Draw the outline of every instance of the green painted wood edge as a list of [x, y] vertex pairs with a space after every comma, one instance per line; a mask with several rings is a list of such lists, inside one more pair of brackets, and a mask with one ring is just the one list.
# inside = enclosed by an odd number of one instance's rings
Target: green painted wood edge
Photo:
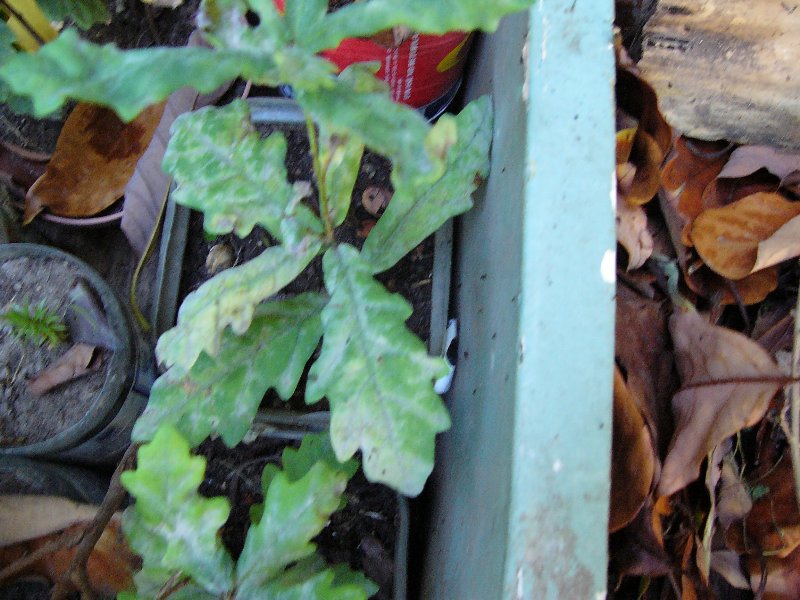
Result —
[[509, 535], [505, 567], [505, 588], [509, 598], [604, 598], [606, 593], [607, 535], [611, 436], [615, 255], [614, 112], [612, 31], [613, 5], [610, 1], [572, 0], [540, 0], [531, 11], [528, 50], [526, 184], [521, 280], [519, 345]]

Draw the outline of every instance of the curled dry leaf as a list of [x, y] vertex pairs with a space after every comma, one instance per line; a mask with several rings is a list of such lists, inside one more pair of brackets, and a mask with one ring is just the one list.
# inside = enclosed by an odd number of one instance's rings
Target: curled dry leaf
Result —
[[92, 371], [91, 364], [95, 353], [96, 347], [88, 344], [76, 343], [52, 365], [40, 373], [34, 378], [28, 382], [29, 391], [34, 395], [38, 396], [46, 393], [57, 386], [83, 376]]
[[618, 184], [618, 194], [632, 205], [641, 205], [650, 201], [656, 194], [660, 185], [660, 167], [664, 154], [654, 139], [640, 127], [621, 130], [616, 135], [616, 157]]
[[672, 152], [661, 172], [661, 179], [666, 199], [673, 205], [676, 214], [683, 223], [682, 241], [685, 246], [692, 246], [686, 228], [704, 210], [703, 197], [706, 187], [715, 180], [727, 161], [730, 151], [727, 144], [722, 146], [718, 143], [703, 142], [682, 137], [676, 141]]
[[616, 216], [616, 233], [618, 242], [628, 251], [628, 272], [642, 266], [652, 254], [654, 246], [654, 240], [648, 229], [647, 215], [642, 207], [629, 204], [624, 198], [620, 198], [617, 203]]
[[746, 564], [750, 577], [750, 588], [754, 591], [758, 591], [760, 587], [763, 559], [767, 574], [766, 581], [763, 595], [760, 596], [761, 600], [795, 600], [800, 597], [800, 546], [789, 555], [783, 558], [771, 556], [764, 558], [753, 556], [746, 557]]
[[741, 554], [747, 553], [757, 555], [764, 553], [781, 558], [786, 557], [800, 547], [800, 520], [790, 457], [785, 454], [774, 466], [751, 483], [751, 493], [754, 497], [751, 510], [743, 519], [732, 524], [726, 531], [725, 539], [728, 546]]
[[716, 506], [717, 518], [723, 529], [727, 529], [731, 524], [744, 518], [752, 508], [752, 502], [750, 494], [745, 484], [739, 477], [732, 455], [728, 454], [723, 459], [721, 467], [720, 484], [717, 494]]
[[[609, 542], [610, 566], [613, 574], [613, 578], [618, 580], [626, 576], [658, 577], [669, 573], [671, 568], [670, 559], [664, 548], [659, 511], [654, 506], [652, 499], [648, 498], [645, 503], [632, 522], [621, 530], [610, 535]], [[614, 580], [612, 584], [618, 583]]]
[[[781, 194], [764, 192], [751, 195], [722, 208], [706, 210], [695, 219], [691, 229], [691, 238], [697, 251], [705, 263], [715, 272], [727, 278], [736, 280], [744, 278], [756, 270], [768, 267], [800, 253], [800, 243], [791, 239], [792, 233], [798, 231], [800, 224], [796, 224], [781, 236], [777, 245], [773, 242], [769, 250], [769, 256], [762, 258], [761, 264], [758, 263], [759, 247], [789, 221], [800, 214], [800, 203], [787, 201]], [[780, 248], [784, 242], [788, 245]]]
[[733, 152], [724, 168], [718, 177], [723, 178], [741, 178], [750, 175], [763, 168], [776, 176], [782, 181], [786, 180], [800, 173], [800, 153], [786, 151], [767, 146], [747, 145], [738, 148]]
[[781, 386], [782, 372], [769, 355], [755, 342], [738, 332], [710, 324], [696, 311], [676, 311], [669, 321], [677, 364], [683, 387], [674, 397], [672, 403], [676, 427], [662, 470], [658, 488], [658, 495], [669, 495], [681, 489], [697, 478], [701, 464], [709, 452], [729, 436], [744, 428], [757, 423], [763, 416], [771, 399]]
[[234, 255], [233, 250], [228, 244], [220, 243], [210, 247], [205, 263], [205, 267], [209, 274], [213, 275], [232, 266], [234, 261]]
[[[116, 514], [111, 520], [92, 551], [87, 562], [87, 573], [89, 586], [94, 593], [103, 597], [115, 597], [117, 593], [133, 587], [132, 574], [141, 567], [141, 560], [129, 550], [122, 531], [120, 514]], [[55, 532], [22, 542], [0, 548], [0, 567], [6, 566], [36, 551], [45, 546], [65, 537], [76, 536], [90, 524], [87, 520], [68, 525], [61, 534]], [[75, 546], [62, 548], [46, 554], [43, 558], [28, 567], [18, 575], [25, 576], [33, 575], [43, 577], [52, 582], [61, 581], [72, 563], [76, 550]], [[77, 591], [71, 585], [69, 591]]]
[[662, 152], [662, 156], [667, 154], [672, 143], [672, 130], [659, 110], [657, 96], [653, 88], [645, 81], [629, 70], [618, 68], [615, 90], [617, 103], [621, 110], [637, 119], [639, 123], [639, 127], [653, 139]]
[[40, 212], [46, 208], [58, 215], [72, 217], [86, 217], [99, 213], [121, 197], [139, 158], [147, 147], [163, 111], [163, 103], [146, 109], [130, 123], [123, 123], [112, 110], [92, 104], [79, 103], [67, 119], [58, 139], [55, 150], [45, 172], [28, 191], [23, 222], [28, 223]]
[[362, 205], [367, 212], [373, 216], [378, 217], [383, 213], [392, 197], [393, 193], [390, 189], [374, 186], [370, 186], [365, 189], [362, 195]]
[[747, 590], [751, 589], [749, 582], [742, 571], [740, 557], [737, 553], [727, 550], [719, 550], [711, 552], [711, 569], [719, 574], [734, 588]]
[[0, 495], [0, 547], [7, 546], [57, 532], [77, 522], [91, 521], [96, 513], [97, 507], [76, 502], [63, 497], [34, 495]]
[[631, 397], [619, 369], [615, 366], [614, 372], [612, 460], [611, 491], [611, 505], [609, 527], [609, 532], [615, 532], [631, 522], [636, 516], [649, 495], [654, 474], [656, 459], [650, 434], [636, 404]]

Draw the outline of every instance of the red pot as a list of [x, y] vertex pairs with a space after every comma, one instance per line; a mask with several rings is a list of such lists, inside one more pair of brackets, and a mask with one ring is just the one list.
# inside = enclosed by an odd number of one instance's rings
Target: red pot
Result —
[[[386, 82], [390, 87], [393, 100], [404, 103], [416, 108], [421, 108], [453, 96], [462, 76], [472, 36], [464, 32], [452, 32], [442, 35], [412, 34], [396, 45], [391, 41], [392, 36], [390, 31], [388, 35], [379, 35], [369, 39], [361, 38], [344, 39], [336, 49], [323, 51], [322, 55], [342, 69], [351, 64], [359, 62], [380, 62], [381, 66], [376, 76]], [[280, 11], [284, 9], [284, 0], [273, 0]]]

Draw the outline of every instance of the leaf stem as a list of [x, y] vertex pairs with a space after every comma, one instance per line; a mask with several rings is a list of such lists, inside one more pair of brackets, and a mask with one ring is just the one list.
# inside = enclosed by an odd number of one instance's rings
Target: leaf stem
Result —
[[310, 116], [306, 113], [305, 118], [310, 150], [312, 158], [314, 171], [317, 181], [320, 209], [320, 215], [324, 224], [326, 242], [331, 243], [334, 241], [333, 236], [333, 229], [330, 219], [327, 192], [325, 184], [325, 177], [326, 173], [321, 164], [319, 154], [319, 145], [316, 130], [313, 121]]

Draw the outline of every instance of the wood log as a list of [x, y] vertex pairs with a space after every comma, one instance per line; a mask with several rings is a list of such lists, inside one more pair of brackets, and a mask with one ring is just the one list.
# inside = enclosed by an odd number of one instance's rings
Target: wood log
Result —
[[800, 0], [660, 0], [655, 14], [645, 28], [642, 60], [638, 64], [644, 76], [657, 90], [661, 108], [670, 123], [682, 133], [705, 140], [724, 139], [741, 143], [763, 144], [800, 150]]

